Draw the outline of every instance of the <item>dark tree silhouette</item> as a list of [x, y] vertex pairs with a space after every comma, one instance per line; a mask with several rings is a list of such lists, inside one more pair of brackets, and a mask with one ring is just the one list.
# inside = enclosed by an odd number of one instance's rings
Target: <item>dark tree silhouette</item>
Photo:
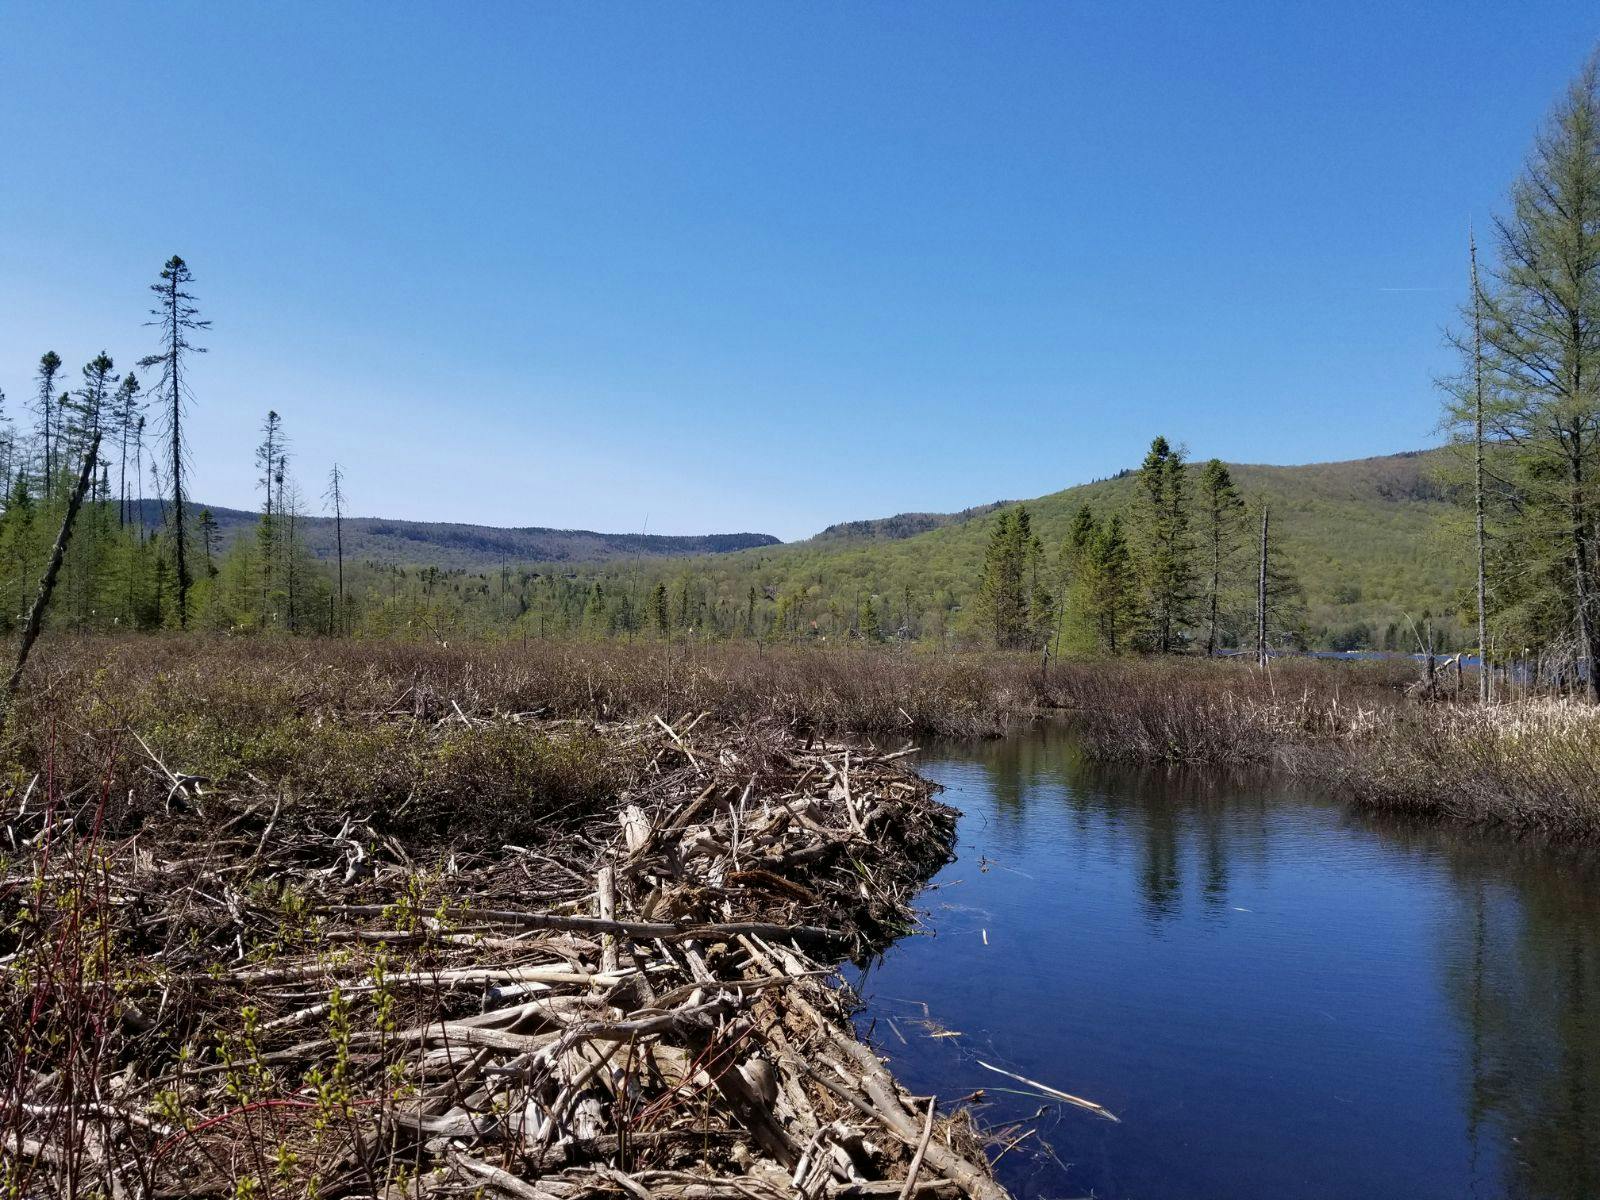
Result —
[[188, 593], [191, 582], [186, 554], [184, 517], [182, 417], [189, 394], [184, 378], [187, 355], [206, 352], [189, 340], [190, 335], [208, 329], [211, 321], [200, 319], [194, 296], [185, 289], [193, 280], [185, 260], [174, 254], [163, 267], [158, 282], [150, 286], [159, 303], [150, 311], [154, 320], [148, 323], [162, 330], [163, 351], [140, 360], [141, 368], [160, 367], [155, 393], [162, 397], [170, 451], [169, 459], [177, 601], [179, 626], [186, 626]]

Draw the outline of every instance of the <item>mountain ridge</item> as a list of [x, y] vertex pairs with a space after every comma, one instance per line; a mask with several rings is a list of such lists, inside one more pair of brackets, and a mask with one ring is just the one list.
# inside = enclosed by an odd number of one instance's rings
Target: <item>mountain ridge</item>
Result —
[[[695, 535], [658, 535], [533, 526], [502, 527], [461, 522], [429, 522], [380, 517], [346, 517], [342, 521], [346, 560], [473, 570], [509, 563], [602, 563], [628, 557], [680, 557], [725, 553], [782, 544], [771, 534], [742, 532]], [[218, 526], [218, 551], [256, 527], [260, 513], [190, 500], [185, 507], [193, 515], [208, 509]], [[297, 531], [315, 557], [328, 560], [336, 554], [334, 519], [329, 516], [297, 515]], [[162, 523], [164, 506], [159, 500], [142, 501], [145, 523], [153, 527]], [[134, 513], [137, 520], [141, 502], [134, 502]]]

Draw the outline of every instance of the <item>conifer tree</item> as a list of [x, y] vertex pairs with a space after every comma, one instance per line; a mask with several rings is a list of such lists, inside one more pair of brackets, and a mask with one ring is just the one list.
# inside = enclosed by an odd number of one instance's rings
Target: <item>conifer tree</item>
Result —
[[1493, 435], [1507, 447], [1507, 473], [1515, 496], [1518, 524], [1508, 595], [1541, 575], [1558, 586], [1579, 659], [1592, 666], [1581, 674], [1590, 699], [1600, 699], [1600, 598], [1596, 598], [1596, 527], [1600, 520], [1600, 55], [1590, 59], [1556, 107], [1511, 192], [1509, 211], [1495, 222], [1498, 264], [1482, 297], [1481, 328], [1484, 367], [1492, 373], [1488, 420]]
[[982, 629], [998, 649], [1028, 649], [1049, 631], [1049, 595], [1043, 584], [1043, 547], [1031, 529], [1031, 518], [1026, 508], [1021, 505], [1000, 510], [992, 527], [974, 604]]
[[203, 507], [198, 515], [198, 524], [208, 577], [214, 577], [219, 573], [215, 563], [219, 526], [214, 515], [208, 507]]
[[54, 455], [54, 435], [57, 400], [54, 384], [55, 378], [63, 362], [55, 352], [49, 350], [41, 358], [37, 374], [38, 384], [35, 405], [35, 411], [39, 418], [38, 432], [42, 446], [43, 464], [43, 478], [47, 490], [53, 480], [56, 466]]
[[263, 509], [257, 528], [258, 568], [261, 574], [261, 604], [260, 619], [265, 624], [271, 621], [274, 604], [275, 569], [278, 553], [277, 506], [281, 489], [283, 436], [280, 415], [274, 410], [269, 410], [261, 426], [262, 439], [255, 452], [255, 462], [260, 472], [257, 482], [262, 491]]
[[860, 625], [861, 636], [866, 642], [875, 643], [883, 641], [883, 633], [876, 606], [874, 605], [873, 598], [869, 595], [864, 599], [861, 612]]
[[1274, 642], [1281, 644], [1296, 640], [1303, 621], [1303, 592], [1297, 580], [1284, 561], [1281, 550], [1272, 533], [1269, 505], [1263, 500], [1259, 507], [1259, 536], [1257, 544], [1256, 647], [1258, 664], [1265, 668]]
[[1142, 562], [1150, 641], [1163, 654], [1175, 648], [1190, 619], [1195, 596], [1195, 578], [1183, 452], [1170, 446], [1164, 437], [1155, 438], [1139, 472], [1139, 530], [1144, 549]]
[[649, 616], [660, 637], [667, 640], [670, 636], [670, 619], [667, 589], [665, 581], [658, 581], [650, 594]]
[[1119, 515], [1113, 514], [1095, 529], [1088, 553], [1090, 606], [1104, 649], [1113, 655], [1126, 648], [1138, 611], [1136, 570]]
[[1092, 552], [1099, 525], [1091, 508], [1085, 503], [1073, 513], [1066, 540], [1062, 544], [1057, 575], [1057, 601], [1054, 636], [1054, 655], [1059, 658], [1064, 648], [1068, 650], [1088, 650], [1096, 647], [1099, 641], [1098, 624], [1093, 613], [1092, 596], [1093, 572]]
[[145, 416], [141, 413], [136, 420], [134, 432], [135, 476], [138, 489], [136, 502], [139, 519], [139, 535], [142, 542], [146, 529], [145, 509], [143, 491], [143, 456], [146, 422]]
[[1230, 571], [1241, 545], [1244, 505], [1226, 465], [1215, 457], [1205, 464], [1201, 474], [1200, 489], [1203, 518], [1203, 537], [1209, 562], [1206, 585], [1207, 655], [1214, 655], [1219, 643], [1220, 600], [1224, 578]]
[[91, 441], [99, 442], [108, 405], [108, 393], [119, 377], [113, 373], [114, 363], [104, 350], [82, 368], [82, 382], [78, 391], [70, 397], [64, 408], [65, 423], [60, 430], [58, 444], [64, 458], [69, 453], [74, 456], [82, 455]]
[[[97, 426], [84, 450], [78, 479], [69, 496], [56, 539], [52, 548], [35, 598], [24, 621], [13, 668], [5, 687], [4, 705], [7, 712], [20, 686], [31, 650], [42, 628], [43, 617], [50, 603], [81, 505], [93, 478], [100, 441], [100, 432]], [[95, 363], [105, 359], [105, 370], [99, 372], [102, 383], [111, 366], [103, 353]]]
[[129, 523], [127, 477], [129, 445], [140, 419], [139, 381], [132, 371], [123, 378], [113, 400], [108, 422], [118, 438], [119, 480], [119, 526], [124, 527]]
[[194, 296], [186, 290], [193, 278], [184, 259], [174, 254], [161, 270], [159, 281], [150, 287], [158, 302], [151, 312], [153, 325], [161, 330], [162, 350], [139, 361], [142, 368], [160, 367], [155, 393], [161, 396], [169, 450], [168, 461], [171, 488], [177, 620], [180, 628], [187, 624], [187, 604], [190, 581], [186, 557], [184, 507], [184, 449], [182, 425], [184, 409], [190, 395], [186, 379], [188, 354], [206, 353], [205, 348], [192, 344], [190, 336], [210, 328], [210, 320], [200, 319]]

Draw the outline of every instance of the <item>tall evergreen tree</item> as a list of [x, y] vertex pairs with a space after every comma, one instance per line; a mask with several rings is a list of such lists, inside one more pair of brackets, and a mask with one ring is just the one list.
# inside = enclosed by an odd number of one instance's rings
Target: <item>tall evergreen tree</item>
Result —
[[1298, 641], [1304, 623], [1303, 592], [1298, 581], [1286, 563], [1272, 531], [1269, 505], [1263, 500], [1259, 507], [1259, 534], [1257, 544], [1256, 616], [1256, 652], [1259, 665], [1265, 667], [1273, 644], [1284, 645]]
[[[1498, 264], [1482, 297], [1481, 328], [1484, 366], [1493, 373], [1489, 427], [1512, 451], [1506, 457], [1520, 515], [1517, 546], [1523, 560], [1512, 572], [1524, 580], [1541, 573], [1559, 584], [1578, 659], [1600, 668], [1600, 612], [1596, 595], [1596, 527], [1600, 520], [1600, 57], [1592, 57], [1556, 107], [1511, 192], [1509, 211], [1496, 221]], [[1600, 700], [1600, 669], [1583, 672], [1588, 697]]]
[[649, 614], [651, 622], [663, 639], [669, 639], [671, 626], [667, 588], [664, 581], [658, 581], [650, 593]]
[[1202, 535], [1209, 560], [1206, 592], [1207, 656], [1214, 654], [1219, 644], [1219, 625], [1223, 579], [1230, 571], [1241, 544], [1244, 504], [1225, 465], [1215, 457], [1205, 464], [1201, 473], [1200, 490], [1203, 518]]
[[140, 384], [134, 372], [129, 372], [123, 379], [113, 399], [109, 422], [118, 439], [119, 479], [119, 526], [125, 527], [129, 522], [129, 497], [127, 487], [127, 468], [130, 442], [135, 435], [136, 425], [140, 418]]
[[64, 411], [65, 420], [58, 441], [63, 459], [69, 454], [74, 457], [84, 454], [91, 441], [99, 442], [108, 406], [110, 388], [119, 378], [114, 372], [114, 363], [104, 350], [82, 368], [82, 382], [78, 391], [70, 397]]
[[974, 605], [981, 627], [997, 649], [1019, 649], [1029, 647], [1034, 634], [1029, 589], [1030, 573], [1036, 553], [1042, 553], [1031, 529], [1031, 520], [1024, 506], [1002, 509], [995, 517], [986, 551]]
[[205, 348], [192, 344], [190, 336], [210, 328], [210, 321], [201, 319], [193, 296], [187, 289], [194, 279], [184, 259], [173, 254], [162, 269], [158, 282], [150, 286], [158, 301], [151, 314], [162, 335], [162, 350], [139, 361], [142, 368], [160, 367], [156, 391], [162, 397], [169, 451], [168, 458], [171, 488], [177, 617], [180, 627], [187, 624], [187, 604], [190, 581], [186, 555], [184, 511], [184, 448], [182, 427], [184, 408], [190, 395], [186, 381], [187, 355], [205, 353]]
[[261, 426], [262, 437], [255, 452], [255, 462], [260, 473], [257, 482], [262, 491], [262, 513], [257, 528], [258, 568], [261, 576], [261, 604], [260, 619], [265, 624], [271, 622], [275, 606], [275, 569], [279, 555], [278, 515], [282, 478], [283, 435], [280, 415], [274, 410], [269, 410]]
[[1164, 437], [1155, 437], [1139, 471], [1139, 505], [1137, 513], [1143, 550], [1142, 562], [1150, 641], [1154, 648], [1164, 653], [1176, 648], [1186, 626], [1190, 623], [1195, 595], [1195, 575], [1183, 451], [1171, 447]]
[[1104, 649], [1112, 655], [1127, 647], [1128, 636], [1136, 620], [1138, 609], [1136, 572], [1131, 552], [1118, 514], [1113, 514], [1097, 527], [1088, 548], [1089, 596], [1090, 609]]
[[47, 489], [54, 478], [56, 466], [54, 454], [54, 436], [57, 399], [55, 388], [55, 379], [63, 362], [55, 352], [48, 351], [41, 357], [37, 375], [38, 385], [35, 403], [35, 411], [39, 419], [38, 429], [43, 457], [42, 473]]
[[198, 515], [198, 524], [208, 577], [214, 577], [218, 572], [215, 562], [219, 532], [219, 525], [214, 515], [208, 507], [203, 507]]

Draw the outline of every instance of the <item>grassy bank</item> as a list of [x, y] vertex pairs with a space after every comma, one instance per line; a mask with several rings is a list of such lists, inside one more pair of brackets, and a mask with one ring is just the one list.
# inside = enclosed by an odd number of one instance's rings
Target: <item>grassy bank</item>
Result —
[[[117, 790], [166, 791], [164, 767], [233, 787], [261, 779], [297, 795], [342, 798], [394, 812], [420, 796], [449, 811], [449, 798], [471, 797], [465, 815], [528, 794], [547, 796], [552, 809], [584, 804], [615, 785], [615, 759], [584, 739], [579, 723], [704, 713], [717, 726], [768, 724], [811, 735], [850, 733], [892, 741], [932, 735], [983, 737], [1038, 701], [1030, 664], [1008, 657], [953, 657], [720, 646], [546, 644], [444, 647], [371, 642], [162, 637], [58, 640], [39, 657], [30, 685], [20, 697], [3, 751], [17, 781], [38, 770], [49, 756], [67, 788], [88, 786], [110, 775]], [[574, 733], [553, 746], [530, 730], [573, 721]], [[467, 718], [511, 713], [522, 721], [478, 727]]]
[[1600, 840], [1600, 709], [1568, 698], [1533, 696], [1485, 707], [1470, 698], [1456, 698], [1454, 677], [1441, 677], [1434, 699], [1419, 695], [1417, 667], [1409, 662], [1280, 661], [1264, 673], [1245, 663], [1178, 660], [1065, 665], [1043, 687], [1046, 700], [1070, 715], [1091, 753], [1101, 759], [1276, 770], [1365, 806], [1500, 827], [1572, 841]]
[[[1417, 668], [1409, 662], [1277, 661], [1264, 674], [1243, 660], [1135, 659], [1050, 664], [1017, 655], [943, 655], [902, 649], [555, 643], [450, 646], [334, 641], [145, 638], [61, 640], [44, 654], [11, 724], [4, 762], [21, 785], [48, 757], [69, 790], [112, 778], [116, 794], [166, 792], [169, 772], [198, 775], [228, 787], [262, 779], [295, 795], [347, 799], [392, 816], [400, 833], [415, 816], [514, 840], [525, 824], [595, 804], [629, 767], [585, 736], [583, 724], [691, 712], [727, 728], [761, 722], [806, 736], [848, 734], [888, 744], [934, 736], [988, 736], [1043, 710], [1065, 715], [1100, 759], [1277, 769], [1333, 788], [1354, 801], [1579, 838], [1600, 837], [1600, 714], [1567, 701], [1533, 698], [1485, 709], [1453, 701], [1455, 678], [1444, 677], [1436, 700], [1416, 699]], [[522, 723], [473, 724], [484, 714], [516, 714]], [[562, 739], [549, 740], [550, 722], [571, 722]]]

